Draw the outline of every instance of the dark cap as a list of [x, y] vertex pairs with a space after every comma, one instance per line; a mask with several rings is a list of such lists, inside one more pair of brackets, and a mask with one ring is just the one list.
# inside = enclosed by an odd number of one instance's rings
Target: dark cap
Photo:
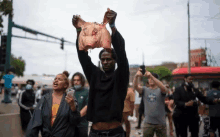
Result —
[[152, 72], [151, 74], [156, 78], [159, 79], [159, 75], [156, 73]]
[[35, 85], [35, 81], [32, 79], [28, 79], [26, 82], [27, 85], [29, 81], [30, 82], [31, 82], [32, 85]]

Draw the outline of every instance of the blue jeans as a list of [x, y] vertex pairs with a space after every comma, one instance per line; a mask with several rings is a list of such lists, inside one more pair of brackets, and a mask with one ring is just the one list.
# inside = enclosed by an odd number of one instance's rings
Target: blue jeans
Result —
[[124, 132], [123, 127], [120, 126], [114, 129], [106, 130], [95, 130], [91, 128], [90, 132], [89, 137], [125, 137], [125, 130]]
[[5, 103], [11, 103], [12, 102], [11, 99], [11, 88], [5, 88], [4, 91], [4, 99], [2, 101]]

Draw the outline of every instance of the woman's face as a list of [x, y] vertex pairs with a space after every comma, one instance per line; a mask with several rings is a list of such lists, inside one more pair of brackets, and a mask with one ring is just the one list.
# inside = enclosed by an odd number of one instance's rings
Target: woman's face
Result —
[[67, 83], [66, 85], [65, 80], [63, 76], [61, 75], [57, 75], [54, 80], [53, 83], [53, 90], [57, 91], [56, 90], [58, 91], [61, 90], [65, 90], [63, 89], [67, 88]]

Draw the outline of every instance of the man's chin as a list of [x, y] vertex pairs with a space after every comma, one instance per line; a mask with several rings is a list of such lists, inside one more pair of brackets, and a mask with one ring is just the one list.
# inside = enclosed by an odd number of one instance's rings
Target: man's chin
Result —
[[107, 72], [110, 70], [107, 68], [103, 68], [104, 71]]

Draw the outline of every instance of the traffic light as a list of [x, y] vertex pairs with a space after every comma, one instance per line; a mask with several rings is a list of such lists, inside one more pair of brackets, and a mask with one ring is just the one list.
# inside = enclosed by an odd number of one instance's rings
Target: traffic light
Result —
[[61, 49], [64, 50], [64, 39], [62, 37], [61, 42]]
[[1, 36], [1, 48], [0, 49], [1, 51], [0, 64], [5, 64], [6, 62], [6, 50], [7, 40], [7, 36]]

